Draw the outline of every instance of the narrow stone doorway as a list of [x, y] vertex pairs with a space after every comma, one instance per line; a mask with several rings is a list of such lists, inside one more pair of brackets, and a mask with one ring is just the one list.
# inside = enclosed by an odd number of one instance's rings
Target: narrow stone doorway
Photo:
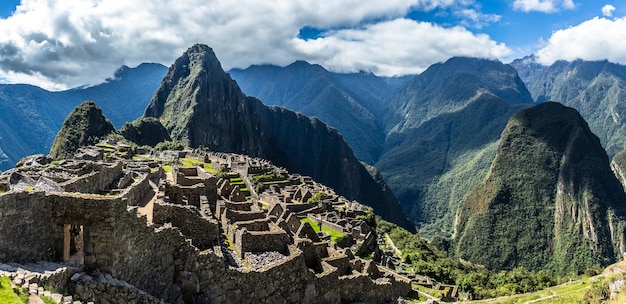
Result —
[[83, 225], [64, 224], [64, 231], [63, 261], [66, 263], [77, 264], [84, 264], [84, 230]]

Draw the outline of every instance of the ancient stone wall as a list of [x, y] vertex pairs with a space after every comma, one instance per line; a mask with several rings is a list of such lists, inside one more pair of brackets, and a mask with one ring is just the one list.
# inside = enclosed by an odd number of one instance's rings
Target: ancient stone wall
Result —
[[114, 278], [107, 274], [102, 274], [90, 275], [83, 273], [78, 273], [72, 277], [72, 282], [70, 285], [72, 289], [72, 293], [75, 298], [92, 302], [96, 304], [123, 303], [150, 304], [160, 304], [162, 301], [131, 285], [126, 282]]
[[276, 251], [284, 253], [287, 252], [287, 246], [290, 242], [290, 238], [285, 231], [274, 225], [273, 224], [273, 229], [266, 231], [249, 231], [246, 229], [241, 229], [237, 230], [235, 240], [235, 245], [239, 253], [243, 255], [246, 252], [255, 252]]
[[165, 195], [168, 196], [171, 203], [182, 204], [184, 199], [187, 199], [187, 204], [193, 206], [200, 207], [200, 196], [206, 193], [205, 189], [205, 185], [203, 183], [199, 183], [192, 186], [182, 186], [175, 184], [171, 184], [166, 185], [165, 191]]
[[105, 164], [96, 164], [98, 170], [70, 180], [59, 185], [67, 192], [96, 193], [108, 191], [113, 181], [121, 175], [123, 164], [122, 162], [117, 162], [111, 165]]
[[190, 246], [178, 229], [166, 228], [155, 229], [151, 226], [146, 226], [145, 221], [137, 218], [136, 209], [132, 209], [128, 212], [124, 211], [119, 214], [115, 229], [115, 252], [113, 258], [113, 277], [119, 278], [156, 297], [168, 299], [176, 293], [174, 286], [176, 269], [175, 268], [176, 252], [180, 246]]
[[145, 174], [141, 174], [139, 180], [135, 181], [135, 182], [123, 192], [119, 196], [126, 200], [127, 204], [130, 206], [135, 206], [139, 204], [146, 194], [150, 189], [150, 183], [149, 175]]
[[54, 238], [51, 232], [51, 224], [49, 220], [49, 213], [43, 192], [32, 193], [24, 192], [0, 194], [0, 262], [17, 262], [22, 263], [40, 260], [50, 260], [55, 254]]
[[64, 233], [64, 226], [69, 224], [83, 227], [84, 241], [84, 263], [87, 268], [98, 268], [106, 272], [110, 272], [113, 266], [114, 238], [114, 229], [117, 220], [116, 213], [126, 209], [126, 204], [120, 199], [96, 195], [63, 193], [52, 193], [46, 195], [45, 199], [50, 213], [48, 220], [51, 224], [51, 229], [56, 247], [56, 260], [62, 260]]
[[201, 250], [211, 248], [218, 241], [219, 229], [218, 223], [215, 219], [204, 217], [198, 212], [197, 208], [190, 206], [186, 206], [158, 203], [154, 203], [153, 222], [157, 224], [171, 223], [175, 227], [177, 227], [186, 238], [192, 239], [192, 244]]

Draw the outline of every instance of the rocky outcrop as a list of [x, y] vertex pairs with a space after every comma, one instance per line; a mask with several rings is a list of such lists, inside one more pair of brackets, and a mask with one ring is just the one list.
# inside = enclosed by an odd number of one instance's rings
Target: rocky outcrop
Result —
[[626, 195], [610, 169], [608, 158], [598, 139], [591, 131], [577, 111], [557, 103], [550, 102], [517, 113], [509, 122], [502, 135], [495, 159], [484, 182], [467, 197], [457, 218], [456, 252], [459, 257], [485, 265], [492, 269], [509, 269], [521, 266], [533, 270], [546, 269], [558, 274], [579, 272], [596, 265], [607, 265], [619, 259], [624, 251], [624, 235], [626, 208]]
[[69, 158], [73, 156], [77, 149], [83, 146], [92, 145], [98, 142], [98, 140], [115, 131], [115, 129], [109, 120], [103, 116], [102, 111], [93, 101], [85, 101], [77, 107], [68, 115], [55, 139], [50, 151], [50, 155], [55, 159], [64, 158]]
[[158, 143], [171, 140], [169, 134], [165, 128], [160, 122], [159, 120], [151, 117], [141, 118], [131, 123], [126, 123], [120, 130], [120, 134], [126, 139], [135, 143], [140, 146], [147, 145], [154, 147]]
[[378, 215], [414, 231], [401, 210], [395, 197], [380, 187], [356, 158], [339, 133], [315, 118], [310, 118], [279, 107], [267, 107], [258, 99], [245, 96], [234, 81], [223, 70], [213, 51], [206, 45], [194, 45], [170, 67], [169, 71], [145, 112], [143, 117], [155, 117], [160, 119], [172, 138], [193, 147], [205, 147], [215, 151], [232, 152], [265, 158], [294, 172], [310, 176], [332, 187], [339, 193], [350, 199], [356, 199], [373, 207]]

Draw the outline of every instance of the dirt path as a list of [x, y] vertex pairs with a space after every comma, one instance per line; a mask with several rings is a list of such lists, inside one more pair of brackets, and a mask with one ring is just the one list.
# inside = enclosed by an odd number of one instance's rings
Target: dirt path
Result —
[[45, 302], [40, 298], [36, 295], [32, 294], [30, 294], [27, 300], [27, 304], [45, 304]]
[[393, 249], [394, 253], [395, 254], [399, 257], [402, 257], [402, 253], [395, 245], [393, 241], [389, 236], [387, 233], [384, 234], [386, 243], [389, 247]]
[[143, 214], [141, 215], [146, 215], [147, 224], [153, 224], [153, 213], [154, 203], [157, 199], [158, 187], [151, 180], [150, 182], [151, 188], [146, 194], [142, 200], [139, 204], [138, 213]]

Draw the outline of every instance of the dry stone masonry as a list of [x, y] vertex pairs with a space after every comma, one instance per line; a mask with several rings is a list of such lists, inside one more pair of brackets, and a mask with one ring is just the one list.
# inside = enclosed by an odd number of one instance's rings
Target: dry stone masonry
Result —
[[[349, 201], [308, 177], [292, 174], [264, 160], [234, 154], [197, 151], [170, 151], [155, 155], [142, 155], [129, 159], [103, 160], [97, 146], [79, 150], [75, 159], [53, 162], [44, 156], [30, 157], [0, 176], [0, 263], [59, 263], [59, 268], [69, 265], [76, 270], [49, 286], [72, 295], [76, 301], [101, 303], [289, 303], [390, 302], [411, 291], [410, 280], [370, 261], [366, 261], [352, 254], [365, 246], [376, 245], [375, 232], [358, 216], [366, 214], [364, 207], [357, 202]], [[315, 232], [310, 222], [335, 231], [344, 237], [332, 240], [328, 232]]]

